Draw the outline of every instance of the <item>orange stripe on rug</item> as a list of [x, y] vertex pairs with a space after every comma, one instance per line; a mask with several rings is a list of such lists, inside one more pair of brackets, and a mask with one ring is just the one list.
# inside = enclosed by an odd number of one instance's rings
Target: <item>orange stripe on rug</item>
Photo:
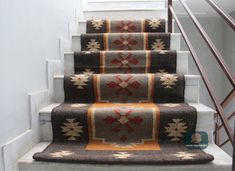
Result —
[[[140, 104], [136, 103], [126, 104], [99, 103], [98, 103], [94, 103], [89, 109], [88, 112], [88, 127], [89, 141], [87, 147], [86, 145], [86, 150], [142, 150], [140, 151], [149, 150], [160, 150], [160, 146], [158, 140], [159, 131], [160, 123], [160, 112], [159, 108], [156, 104], [152, 103], [144, 103]], [[101, 126], [104, 126], [108, 127], [105, 122], [100, 123], [100, 118], [102, 122], [102, 115], [104, 115], [105, 119], [110, 119], [112, 116], [108, 116], [112, 110], [116, 109], [117, 111], [123, 109], [124, 106], [131, 111], [133, 111], [136, 121], [139, 117], [139, 122], [142, 116], [137, 116], [139, 109], [140, 111], [144, 110], [148, 112], [143, 115], [143, 113], [140, 114], [147, 117], [141, 121], [148, 123], [147, 120], [149, 121], [149, 115], [151, 115], [152, 121], [152, 128], [150, 128], [151, 131], [149, 135], [152, 135], [148, 138], [142, 138], [140, 133], [139, 137], [138, 142], [132, 142], [121, 144], [119, 144], [114, 141], [107, 140], [111, 136], [106, 137], [99, 137], [103, 134], [99, 132], [100, 134], [98, 138], [97, 133]], [[125, 119], [124, 115], [120, 115], [120, 119], [115, 121], [125, 128], [129, 126], [134, 126], [132, 125], [124, 125], [132, 121], [126, 121], [131, 114], [129, 113]], [[110, 134], [115, 140], [115, 134], [118, 133], [114, 131], [110, 130], [106, 130], [106, 133]], [[102, 109], [109, 110], [108, 114], [102, 113]], [[141, 128], [134, 132], [137, 136]], [[130, 118], [128, 119], [134, 120], [134, 118]], [[146, 128], [146, 125], [142, 125]]]
[[100, 73], [105, 73], [105, 51], [100, 51]]

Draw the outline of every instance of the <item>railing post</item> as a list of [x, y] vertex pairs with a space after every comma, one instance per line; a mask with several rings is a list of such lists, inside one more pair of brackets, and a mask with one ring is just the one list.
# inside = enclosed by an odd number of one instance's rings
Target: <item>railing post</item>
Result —
[[172, 33], [172, 14], [170, 9], [169, 6], [172, 6], [172, 0], [168, 0], [168, 32]]

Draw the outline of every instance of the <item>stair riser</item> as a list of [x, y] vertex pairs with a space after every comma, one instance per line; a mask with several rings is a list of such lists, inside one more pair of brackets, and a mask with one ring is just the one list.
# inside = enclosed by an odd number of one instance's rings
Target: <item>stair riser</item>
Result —
[[[133, 19], [137, 19], [141, 18], [138, 16], [140, 16], [143, 18], [153, 18], [153, 16], [158, 16], [158, 18], [166, 18], [167, 16], [167, 11], [166, 9], [152, 10], [135, 10], [127, 9], [125, 10], [84, 10], [83, 17], [83, 19], [87, 20], [88, 19], [107, 19], [105, 18], [114, 19]], [[119, 13], [117, 16], [117, 12]]]
[[[201, 111], [198, 109], [199, 110], [197, 120], [197, 124], [196, 131], [203, 131], [207, 133], [209, 137], [208, 136], [209, 142], [213, 142], [212, 137], [212, 133], [214, 125], [213, 124], [213, 120], [214, 112], [212, 111]], [[51, 115], [47, 113], [40, 113], [40, 121], [41, 127], [40, 125], [41, 135], [41, 141], [51, 141], [52, 139], [52, 132], [51, 119]], [[198, 108], [197, 106], [194, 107]]]
[[[190, 103], [198, 103], [199, 97], [199, 81], [200, 77], [196, 76], [187, 76], [186, 74], [185, 78], [186, 82], [185, 89], [185, 102]], [[55, 76], [54, 79], [54, 102], [59, 103], [65, 102], [64, 101], [64, 91], [63, 82], [64, 80], [62, 76]]]
[[[175, 33], [171, 34], [171, 41], [170, 48], [171, 50], [175, 50], [179, 51], [180, 49], [180, 44], [181, 34], [180, 34]], [[80, 35], [73, 35], [72, 38], [72, 49], [73, 53], [75, 51], [81, 51], [81, 48]]]
[[153, 9], [151, 8], [156, 7], [156, 9], [161, 9], [165, 8], [165, 2], [163, 1], [157, 2], [156, 0], [155, 2], [153, 1], [148, 2], [140, 1], [132, 1], [120, 2], [116, 1], [108, 2], [110, 1], [104, 2], [99, 2], [95, 1], [97, 2], [87, 2], [86, 7], [86, 9], [113, 9], [117, 8], [122, 9], [130, 9], [134, 7], [136, 9], [144, 9], [142, 8], [149, 9], [147, 8]]
[[[186, 74], [188, 74], [188, 62], [189, 52], [184, 52], [181, 51], [177, 52], [177, 73]], [[64, 73], [65, 75], [69, 75], [74, 74], [74, 58], [73, 53], [65, 53], [64, 56]]]

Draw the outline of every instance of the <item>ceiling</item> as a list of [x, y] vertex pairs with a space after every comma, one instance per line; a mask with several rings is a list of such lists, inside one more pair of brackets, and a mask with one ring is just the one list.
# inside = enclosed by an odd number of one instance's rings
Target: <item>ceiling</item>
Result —
[[[204, 0], [185, 0], [186, 3], [193, 12], [195, 15], [203, 17], [215, 17], [219, 15], [210, 7], [210, 5]], [[225, 12], [230, 13], [234, 11], [235, 11], [235, 0], [214, 0]], [[186, 13], [180, 2], [178, 0], [174, 0], [173, 5], [174, 9], [176, 10], [177, 14], [184, 16], [186, 16]]]

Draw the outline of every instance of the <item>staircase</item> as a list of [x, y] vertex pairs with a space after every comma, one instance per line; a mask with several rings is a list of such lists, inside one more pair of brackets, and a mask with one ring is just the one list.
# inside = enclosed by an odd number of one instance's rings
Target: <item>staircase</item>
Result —
[[[47, 171], [84, 170], [152, 170], [166, 171], [175, 170], [222, 170], [231, 171], [232, 159], [213, 142], [214, 116], [215, 111], [199, 103], [200, 75], [189, 75], [188, 60], [189, 52], [180, 50], [181, 34], [177, 33], [166, 34], [167, 26], [165, 21], [167, 17], [167, 10], [165, 6], [165, 1], [141, 0], [130, 1], [126, 0], [117, 1], [113, 0], [88, 0], [83, 9], [83, 17], [71, 25], [71, 38], [66, 45], [64, 55], [54, 72], [49, 84], [53, 85], [51, 104], [39, 111], [40, 129], [40, 142], [18, 160], [19, 171], [36, 171], [43, 170]], [[184, 139], [190, 129], [199, 133], [206, 133], [208, 137], [208, 147], [202, 150], [185, 148]], [[119, 19], [133, 21], [138, 27], [127, 33], [120, 34], [113, 26], [117, 23], [122, 23]], [[119, 86], [119, 91], [126, 90], [127, 94], [132, 92], [125, 88], [130, 85], [115, 82], [115, 79], [136, 80], [131, 83], [134, 94], [130, 97], [124, 94], [112, 94], [110, 89]], [[138, 144], [136, 139], [141, 139], [154, 130], [160, 130], [156, 137], [150, 137], [152, 143], [143, 142]], [[177, 135], [170, 131], [170, 124], [182, 121], [185, 120]], [[144, 133], [128, 137], [123, 127], [131, 129], [133, 128]], [[118, 121], [120, 127], [112, 127], [113, 119], [117, 119], [115, 114], [110, 116], [114, 109], [119, 111], [120, 117]], [[69, 123], [83, 129], [76, 132], [68, 132], [66, 127]], [[130, 120], [125, 113], [130, 108], [135, 117], [132, 124], [128, 125]], [[152, 19], [157, 18], [164, 19], [156, 25], [149, 25], [151, 20], [144, 20], [140, 18]], [[103, 138], [103, 143], [92, 138], [99, 135]], [[136, 57], [132, 64], [128, 65], [132, 61], [126, 58], [130, 55]], [[80, 118], [88, 115], [94, 118], [86, 121]], [[72, 148], [71, 152], [65, 149], [63, 154], [57, 152], [64, 148]], [[157, 118], [155, 128], [153, 122], [150, 116]], [[88, 130], [84, 131], [86, 126], [78, 124], [88, 123]], [[89, 132], [89, 138], [83, 136], [83, 132]], [[90, 155], [88, 159], [84, 154], [79, 156], [79, 152]], [[146, 118], [146, 125], [139, 124]], [[133, 87], [145, 87], [134, 91]], [[109, 125], [104, 130], [105, 126], [103, 121]], [[61, 129], [65, 130], [64, 134], [60, 134]], [[153, 44], [157, 39], [160, 44]], [[80, 147], [85, 143], [86, 148]], [[111, 20], [97, 20], [107, 18]], [[123, 43], [126, 39], [130, 42]], [[129, 41], [131, 38], [137, 41]], [[132, 42], [132, 46], [126, 46]], [[112, 131], [107, 131], [109, 127]], [[153, 129], [147, 129], [148, 126]], [[160, 30], [156, 31], [160, 26]], [[118, 132], [118, 136], [114, 135]]]

